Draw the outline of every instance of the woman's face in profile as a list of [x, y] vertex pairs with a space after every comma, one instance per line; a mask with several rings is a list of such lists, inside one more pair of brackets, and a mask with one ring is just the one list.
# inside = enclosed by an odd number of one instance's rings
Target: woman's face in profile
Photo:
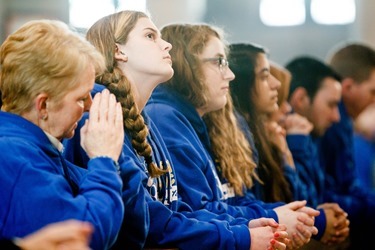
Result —
[[227, 101], [227, 95], [229, 91], [229, 86], [230, 82], [235, 78], [234, 74], [228, 66], [229, 65], [220, 65], [220, 58], [226, 59], [225, 45], [219, 38], [215, 37], [211, 37], [203, 51], [199, 57], [202, 62], [202, 69], [204, 76], [206, 86], [208, 91], [207, 96], [207, 103], [204, 107], [200, 108], [200, 114], [203, 115], [203, 114], [221, 109], [226, 105]]
[[92, 101], [91, 95], [90, 93], [94, 85], [95, 76], [95, 72], [94, 68], [91, 64], [79, 77], [80, 77], [76, 86], [76, 87], [71, 90], [63, 97], [61, 101], [57, 104], [51, 100], [49, 103], [47, 99], [47, 108], [46, 106], [48, 117], [43, 125], [42, 129], [50, 134], [56, 138], [60, 140], [64, 138], [69, 138], [73, 137], [78, 122], [81, 118], [84, 111], [88, 111], [91, 105]]
[[139, 19], [131, 32], [129, 33], [126, 44], [122, 45], [119, 45], [120, 50], [126, 55], [128, 59], [123, 67], [125, 75], [134, 83], [145, 84], [147, 79], [154, 79], [150, 82], [159, 84], [160, 83], [169, 80], [173, 75], [172, 60], [169, 52], [173, 45], [162, 39], [160, 32], [153, 22], [148, 18], [144, 17]]
[[277, 103], [278, 99], [278, 90], [281, 84], [275, 77], [270, 74], [270, 66], [266, 54], [260, 53], [257, 58], [257, 65], [255, 68], [255, 79], [256, 83], [255, 88], [253, 91], [252, 98], [254, 98], [254, 103], [259, 113], [265, 114], [269, 114], [273, 112], [279, 108]]

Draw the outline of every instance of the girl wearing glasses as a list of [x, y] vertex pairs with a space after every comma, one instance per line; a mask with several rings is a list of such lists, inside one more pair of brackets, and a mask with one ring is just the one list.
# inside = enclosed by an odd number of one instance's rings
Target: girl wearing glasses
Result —
[[[255, 166], [253, 162], [247, 162], [238, 166], [234, 163], [223, 169], [213, 153], [206, 125], [202, 119], [211, 112], [222, 109], [228, 101], [229, 83], [236, 77], [228, 66], [227, 57], [227, 50], [220, 31], [209, 25], [181, 25], [177, 24], [164, 27], [161, 31], [163, 38], [172, 43], [173, 48], [171, 52], [174, 72], [174, 76], [165, 83], [155, 89], [152, 96], [145, 109], [157, 126], [166, 144], [175, 167], [181, 198], [195, 210], [206, 209], [217, 214], [229, 214], [236, 217], [255, 218], [264, 217], [273, 218], [286, 225], [291, 237], [295, 234], [294, 243], [299, 246], [308, 241], [312, 233], [316, 233], [312, 217], [318, 215], [317, 211], [304, 207], [305, 202], [296, 202], [285, 205], [282, 203], [266, 204], [256, 200], [251, 193], [245, 191], [253, 185], [251, 177]], [[229, 178], [236, 180], [238, 184], [233, 186], [228, 183]], [[298, 216], [305, 224], [299, 225]], [[295, 211], [300, 209], [304, 212]]]

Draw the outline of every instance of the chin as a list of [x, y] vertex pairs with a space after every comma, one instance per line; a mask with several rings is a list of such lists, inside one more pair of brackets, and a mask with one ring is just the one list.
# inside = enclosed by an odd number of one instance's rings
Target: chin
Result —
[[174, 72], [173, 69], [166, 72], [163, 72], [159, 81], [159, 83], [161, 83], [165, 82], [169, 80], [173, 77]]
[[73, 130], [69, 132], [65, 134], [64, 134], [63, 138], [67, 139], [71, 139], [75, 134], [75, 131]]

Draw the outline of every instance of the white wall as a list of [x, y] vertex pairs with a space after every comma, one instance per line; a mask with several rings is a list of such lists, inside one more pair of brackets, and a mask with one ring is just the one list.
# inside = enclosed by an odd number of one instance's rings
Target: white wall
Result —
[[[259, 0], [147, 0], [147, 7], [151, 14], [154, 22], [159, 28], [169, 23], [176, 22], [206, 22], [223, 27], [227, 34], [229, 42], [254, 42], [262, 45], [270, 50], [271, 59], [283, 64], [295, 57], [302, 54], [312, 55], [324, 59], [329, 51], [336, 45], [345, 41], [362, 41], [375, 46], [375, 29], [371, 28], [375, 20], [374, 12], [375, 6], [375, 0], [357, 0], [357, 19], [355, 24], [339, 26], [328, 26], [318, 25], [308, 18], [303, 26], [274, 28], [265, 26], [260, 20], [258, 12], [259, 6]], [[0, 42], [5, 39], [5, 34], [11, 31], [10, 28], [16, 28], [18, 24], [33, 18], [55, 18], [67, 22], [69, 21], [69, 0], [0, 0]], [[16, 22], [14, 17], [18, 18]]]
[[65, 22], [69, 22], [69, 0], [0, 0], [0, 12], [1, 16], [0, 29], [0, 41], [4, 40], [6, 35], [12, 32], [24, 23], [30, 20], [35, 19], [47, 18], [52, 19], [57, 19]]
[[[148, 8], [152, 15], [152, 19], [156, 24], [159, 27], [171, 22], [198, 22], [202, 21], [222, 27], [228, 35], [227, 39], [231, 42], [254, 42], [269, 48], [271, 59], [283, 64], [290, 60], [294, 57], [302, 54], [315, 56], [324, 60], [331, 49], [335, 47], [336, 45], [346, 41], [363, 41], [375, 45], [375, 30], [370, 25], [375, 22], [375, 16], [373, 12], [375, 8], [375, 0], [356, 0], [357, 4], [357, 19], [355, 23], [348, 25], [341, 25], [328, 26], [316, 24], [307, 14], [307, 19], [304, 25], [292, 27], [280, 27], [278, 28], [265, 26], [261, 21], [259, 17], [259, 0], [185, 0], [148, 0]], [[197, 2], [203, 2], [202, 7], [195, 12], [191, 10], [191, 6]], [[202, 14], [205, 7], [206, 13]]]

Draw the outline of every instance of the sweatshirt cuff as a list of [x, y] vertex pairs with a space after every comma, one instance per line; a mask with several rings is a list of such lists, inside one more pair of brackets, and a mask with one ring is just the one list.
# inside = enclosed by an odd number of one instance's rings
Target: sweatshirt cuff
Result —
[[326, 227], [326, 217], [325, 213], [323, 209], [318, 209], [320, 212], [319, 216], [315, 217], [315, 222], [314, 226], [318, 229], [318, 234], [313, 236], [312, 238], [319, 241], [322, 237], [324, 234]]
[[251, 228], [249, 232], [249, 227], [248, 229], [247, 225], [241, 225], [237, 226], [233, 226], [231, 229], [231, 230], [233, 233], [235, 240], [235, 249], [242, 249], [246, 250], [250, 249], [251, 243], [251, 236], [250, 238]]

